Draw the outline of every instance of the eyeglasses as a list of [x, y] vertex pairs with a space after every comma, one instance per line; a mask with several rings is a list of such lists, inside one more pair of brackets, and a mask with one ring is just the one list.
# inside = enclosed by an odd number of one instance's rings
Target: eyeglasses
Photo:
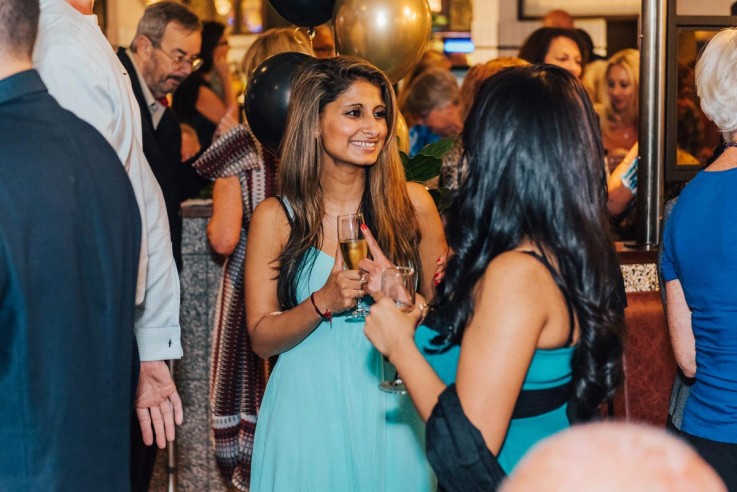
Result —
[[199, 56], [195, 56], [188, 58], [181, 54], [177, 55], [172, 55], [163, 50], [161, 47], [156, 45], [157, 44], [152, 43], [152, 46], [156, 49], [167, 56], [171, 61], [175, 70], [182, 68], [185, 64], [189, 66], [193, 72], [197, 70], [201, 67], [203, 63], [203, 59]]

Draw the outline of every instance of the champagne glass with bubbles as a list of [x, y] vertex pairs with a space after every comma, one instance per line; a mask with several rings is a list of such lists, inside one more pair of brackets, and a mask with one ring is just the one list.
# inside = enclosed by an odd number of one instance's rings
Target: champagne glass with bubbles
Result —
[[[415, 302], [416, 282], [415, 270], [410, 267], [396, 267], [386, 269], [382, 274], [382, 293], [392, 299], [397, 307], [406, 312], [411, 311], [414, 307]], [[406, 388], [399, 374], [395, 370], [395, 375], [392, 381], [384, 381], [379, 385], [380, 389], [386, 392], [403, 394], [406, 393]]]
[[[338, 235], [338, 239], [343, 260], [346, 268], [350, 270], [359, 270], [358, 263], [368, 256], [368, 249], [366, 241], [361, 232], [361, 226], [364, 222], [362, 214], [357, 214], [339, 215], [337, 219]], [[358, 297], [356, 307], [346, 321], [362, 321], [368, 313], [362, 299]]]

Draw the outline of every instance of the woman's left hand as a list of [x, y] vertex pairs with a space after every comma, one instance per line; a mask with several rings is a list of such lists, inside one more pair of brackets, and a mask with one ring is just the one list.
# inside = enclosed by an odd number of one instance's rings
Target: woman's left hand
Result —
[[405, 312], [396, 307], [393, 301], [388, 297], [382, 297], [370, 307], [370, 315], [367, 315], [364, 330], [367, 337], [376, 348], [391, 361], [393, 352], [408, 343], [414, 344], [414, 335], [415, 329], [421, 318], [421, 310], [416, 306], [409, 312]]
[[367, 272], [364, 277], [365, 285], [363, 289], [375, 299], [381, 291], [382, 272], [388, 268], [393, 268], [394, 266], [384, 254], [376, 240], [366, 225], [362, 225], [361, 229], [369, 250], [373, 259], [366, 258], [359, 262], [358, 267], [363, 271]]

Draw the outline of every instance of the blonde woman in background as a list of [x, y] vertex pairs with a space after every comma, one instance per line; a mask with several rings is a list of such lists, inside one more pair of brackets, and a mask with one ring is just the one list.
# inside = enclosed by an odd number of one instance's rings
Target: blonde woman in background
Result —
[[[216, 461], [222, 473], [240, 490], [249, 490], [251, 455], [257, 415], [272, 363], [253, 354], [245, 323], [244, 263], [247, 232], [253, 210], [263, 200], [274, 195], [274, 183], [279, 159], [256, 140], [247, 125], [237, 125], [218, 140], [193, 165], [203, 176], [216, 179], [213, 194], [213, 210], [207, 229], [209, 243], [215, 252], [226, 257], [221, 285], [219, 290], [213, 334], [210, 379], [210, 408]], [[265, 59], [278, 53], [294, 51], [312, 55], [309, 40], [303, 33], [287, 28], [268, 30], [257, 38], [241, 60], [241, 72], [248, 75]]]
[[603, 144], [607, 155], [609, 170], [613, 170], [638, 140], [639, 91], [639, 69], [640, 59], [639, 52], [634, 49], [625, 49], [614, 54], [609, 60], [606, 70], [602, 96], [602, 106], [598, 112]]

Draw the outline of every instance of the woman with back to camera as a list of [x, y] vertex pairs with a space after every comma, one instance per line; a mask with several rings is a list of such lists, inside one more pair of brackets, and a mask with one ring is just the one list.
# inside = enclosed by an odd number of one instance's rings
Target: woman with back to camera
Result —
[[697, 61], [695, 79], [702, 110], [717, 125], [725, 143], [725, 150], [683, 189], [664, 229], [661, 271], [666, 282], [667, 317], [675, 358], [684, 375], [695, 380], [683, 412], [680, 432], [719, 474], [731, 492], [737, 490], [737, 298], [735, 291], [737, 264], [734, 247], [737, 242], [737, 203], [735, 196], [737, 180], [737, 79], [734, 67], [737, 62], [737, 28], [720, 31], [708, 44]]
[[525, 40], [518, 55], [522, 59], [534, 64], [550, 64], [562, 67], [578, 78], [582, 76], [583, 70], [588, 62], [586, 48], [578, 33], [575, 30], [551, 27], [543, 27], [535, 31]]
[[583, 87], [571, 74], [555, 66], [510, 67], [488, 79], [479, 90], [464, 127], [463, 140], [469, 170], [448, 213], [447, 230], [451, 255], [424, 324], [415, 332], [421, 310], [405, 314], [384, 298], [372, 306], [365, 333], [398, 369], [422, 418], [427, 420], [427, 452], [441, 486], [448, 490], [492, 490], [528, 449], [538, 441], [570, 425], [570, 418], [586, 420], [595, 416], [601, 403], [611, 398], [622, 377], [623, 312], [619, 292], [619, 267], [607, 224], [604, 157], [596, 126], [596, 117]]
[[[213, 193], [212, 214], [207, 226], [207, 235], [211, 248], [217, 253], [227, 257], [218, 294], [212, 340], [212, 352], [210, 374], [210, 407], [215, 459], [223, 475], [240, 490], [248, 490], [249, 484], [253, 440], [258, 412], [272, 363], [257, 356], [252, 350], [246, 327], [245, 312], [244, 271], [247, 231], [254, 208], [264, 199], [274, 195], [278, 157], [258, 142], [247, 125], [243, 124], [232, 129], [219, 139], [194, 163], [194, 167], [204, 176], [211, 179], [216, 178]], [[241, 63], [243, 74], [249, 74], [268, 57], [279, 53], [293, 51], [312, 55], [308, 38], [302, 33], [291, 28], [269, 29], [259, 35], [244, 55]]]
[[421, 271], [419, 289], [425, 295], [432, 295], [431, 280], [436, 261], [446, 248], [439, 215], [427, 191], [417, 183], [406, 183], [396, 143], [396, 106], [390, 81], [377, 68], [358, 58], [339, 57], [306, 63], [295, 74], [277, 178], [280, 197], [264, 200], [253, 213], [246, 257], [246, 296], [247, 324], [254, 351], [264, 358], [279, 354], [279, 359], [269, 379], [256, 432], [252, 470], [252, 491], [397, 490], [432, 490], [434, 478], [424, 456], [424, 428], [407, 395], [386, 395], [377, 386], [385, 378], [383, 358], [363, 336], [363, 322], [347, 322], [350, 311], [364, 294], [366, 273], [345, 269], [338, 249], [337, 216], [361, 212], [389, 259], [397, 264], [411, 264]]

